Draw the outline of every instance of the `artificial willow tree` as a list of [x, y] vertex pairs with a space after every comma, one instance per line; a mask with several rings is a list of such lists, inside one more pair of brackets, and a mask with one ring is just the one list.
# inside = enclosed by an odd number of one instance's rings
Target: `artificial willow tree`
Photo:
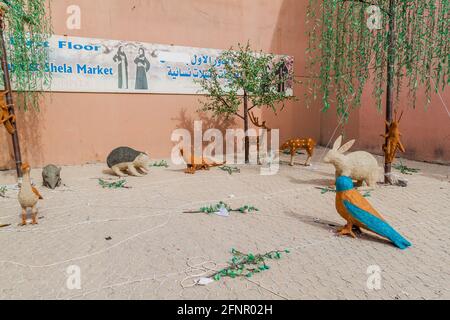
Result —
[[248, 133], [249, 127], [250, 113], [253, 109], [265, 107], [270, 108], [275, 112], [281, 107], [285, 101], [296, 99], [288, 91], [289, 84], [293, 82], [293, 69], [289, 68], [286, 61], [282, 59], [277, 59], [274, 55], [254, 52], [248, 42], [245, 46], [239, 44], [237, 50], [231, 49], [223, 52], [217, 59], [223, 63], [223, 70], [213, 66], [206, 72], [207, 76], [199, 82], [208, 99], [201, 101], [201, 112], [211, 112], [216, 116], [237, 117], [244, 121], [245, 141], [245, 162], [250, 163], [250, 139]]
[[[340, 116], [347, 119], [352, 109], [360, 105], [364, 86], [371, 80], [374, 85], [373, 95], [380, 112], [385, 104], [387, 122], [391, 123], [395, 106], [402, 94], [408, 92], [412, 108], [416, 107], [418, 90], [424, 90], [426, 97], [425, 106], [429, 105], [433, 91], [437, 92], [444, 89], [449, 83], [450, 65], [450, 0], [309, 0], [308, 19], [310, 26], [309, 65], [313, 79], [319, 71], [319, 76], [310, 82], [314, 98], [321, 94], [325, 111], [335, 105]], [[386, 182], [390, 183], [391, 165], [386, 157], [385, 166]]]
[[[48, 62], [48, 39], [51, 34], [51, 24], [47, 0], [0, 0], [0, 25], [1, 39], [0, 52], [4, 90], [7, 91], [6, 100], [10, 113], [14, 115], [13, 89], [17, 94], [18, 100], [18, 107], [26, 110], [30, 107], [38, 107], [40, 95], [45, 86], [48, 86], [52, 75], [45, 69]], [[20, 149], [16, 125], [14, 122], [15, 132], [12, 136], [18, 176], [21, 177], [21, 160]]]

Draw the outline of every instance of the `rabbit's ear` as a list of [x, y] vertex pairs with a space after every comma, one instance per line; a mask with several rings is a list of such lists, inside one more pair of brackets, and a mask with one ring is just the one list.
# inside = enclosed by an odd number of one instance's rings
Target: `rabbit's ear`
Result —
[[341, 153], [344, 153], [351, 149], [351, 148], [354, 144], [356, 141], [357, 140], [352, 140], [348, 142], [341, 147], [340, 147], [338, 151]]
[[338, 150], [340, 147], [342, 143], [343, 136], [341, 136], [343, 135], [339, 136], [337, 140], [335, 142], [333, 148], [333, 150]]

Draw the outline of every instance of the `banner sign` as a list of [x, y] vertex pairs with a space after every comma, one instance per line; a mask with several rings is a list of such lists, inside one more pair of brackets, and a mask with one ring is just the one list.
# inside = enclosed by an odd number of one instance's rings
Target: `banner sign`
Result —
[[[222, 70], [225, 62], [218, 59], [222, 51], [220, 50], [155, 44], [125, 41], [59, 36], [51, 37], [46, 45], [50, 50], [49, 62], [45, 69], [52, 74], [51, 88], [44, 89], [48, 91], [69, 92], [149, 93], [172, 94], [201, 94], [201, 87], [195, 80], [209, 77], [207, 70], [212, 66]], [[283, 59], [287, 62], [283, 66], [285, 70], [293, 67], [293, 58], [286, 56], [277, 56], [277, 59]], [[292, 84], [288, 83], [285, 89], [292, 91]]]

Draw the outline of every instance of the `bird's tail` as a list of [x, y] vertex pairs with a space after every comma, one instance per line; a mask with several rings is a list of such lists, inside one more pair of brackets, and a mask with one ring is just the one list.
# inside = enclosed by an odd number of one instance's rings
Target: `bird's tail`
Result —
[[356, 219], [363, 223], [368, 229], [377, 234], [388, 239], [394, 243], [397, 247], [403, 250], [413, 245], [386, 222], [381, 219], [366, 212], [355, 206], [349, 202], [345, 200], [345, 206], [349, 209]]
[[387, 224], [390, 228], [389, 232], [388, 230], [385, 236], [387, 238], [394, 243], [394, 245], [403, 250], [408, 248], [409, 247], [413, 245], [394, 229]]

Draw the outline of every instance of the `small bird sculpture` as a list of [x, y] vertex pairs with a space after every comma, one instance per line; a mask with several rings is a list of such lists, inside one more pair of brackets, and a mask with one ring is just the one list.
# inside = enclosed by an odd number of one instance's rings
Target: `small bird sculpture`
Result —
[[18, 200], [22, 208], [22, 221], [21, 226], [27, 225], [26, 216], [27, 218], [27, 209], [31, 209], [32, 213], [32, 223], [33, 225], [37, 224], [37, 212], [38, 214], [37, 206], [38, 200], [43, 199], [39, 192], [36, 188], [32, 186], [30, 175], [31, 167], [26, 163], [22, 165], [23, 179], [18, 196]]
[[358, 191], [354, 189], [354, 185], [352, 179], [346, 176], [340, 176], [336, 182], [336, 208], [339, 214], [347, 221], [347, 225], [339, 230], [339, 235], [349, 235], [355, 238], [357, 238], [353, 230], [354, 227], [366, 229], [392, 241], [394, 245], [403, 250], [411, 246], [411, 243], [402, 236], [388, 224], [385, 220], [371, 205]]

